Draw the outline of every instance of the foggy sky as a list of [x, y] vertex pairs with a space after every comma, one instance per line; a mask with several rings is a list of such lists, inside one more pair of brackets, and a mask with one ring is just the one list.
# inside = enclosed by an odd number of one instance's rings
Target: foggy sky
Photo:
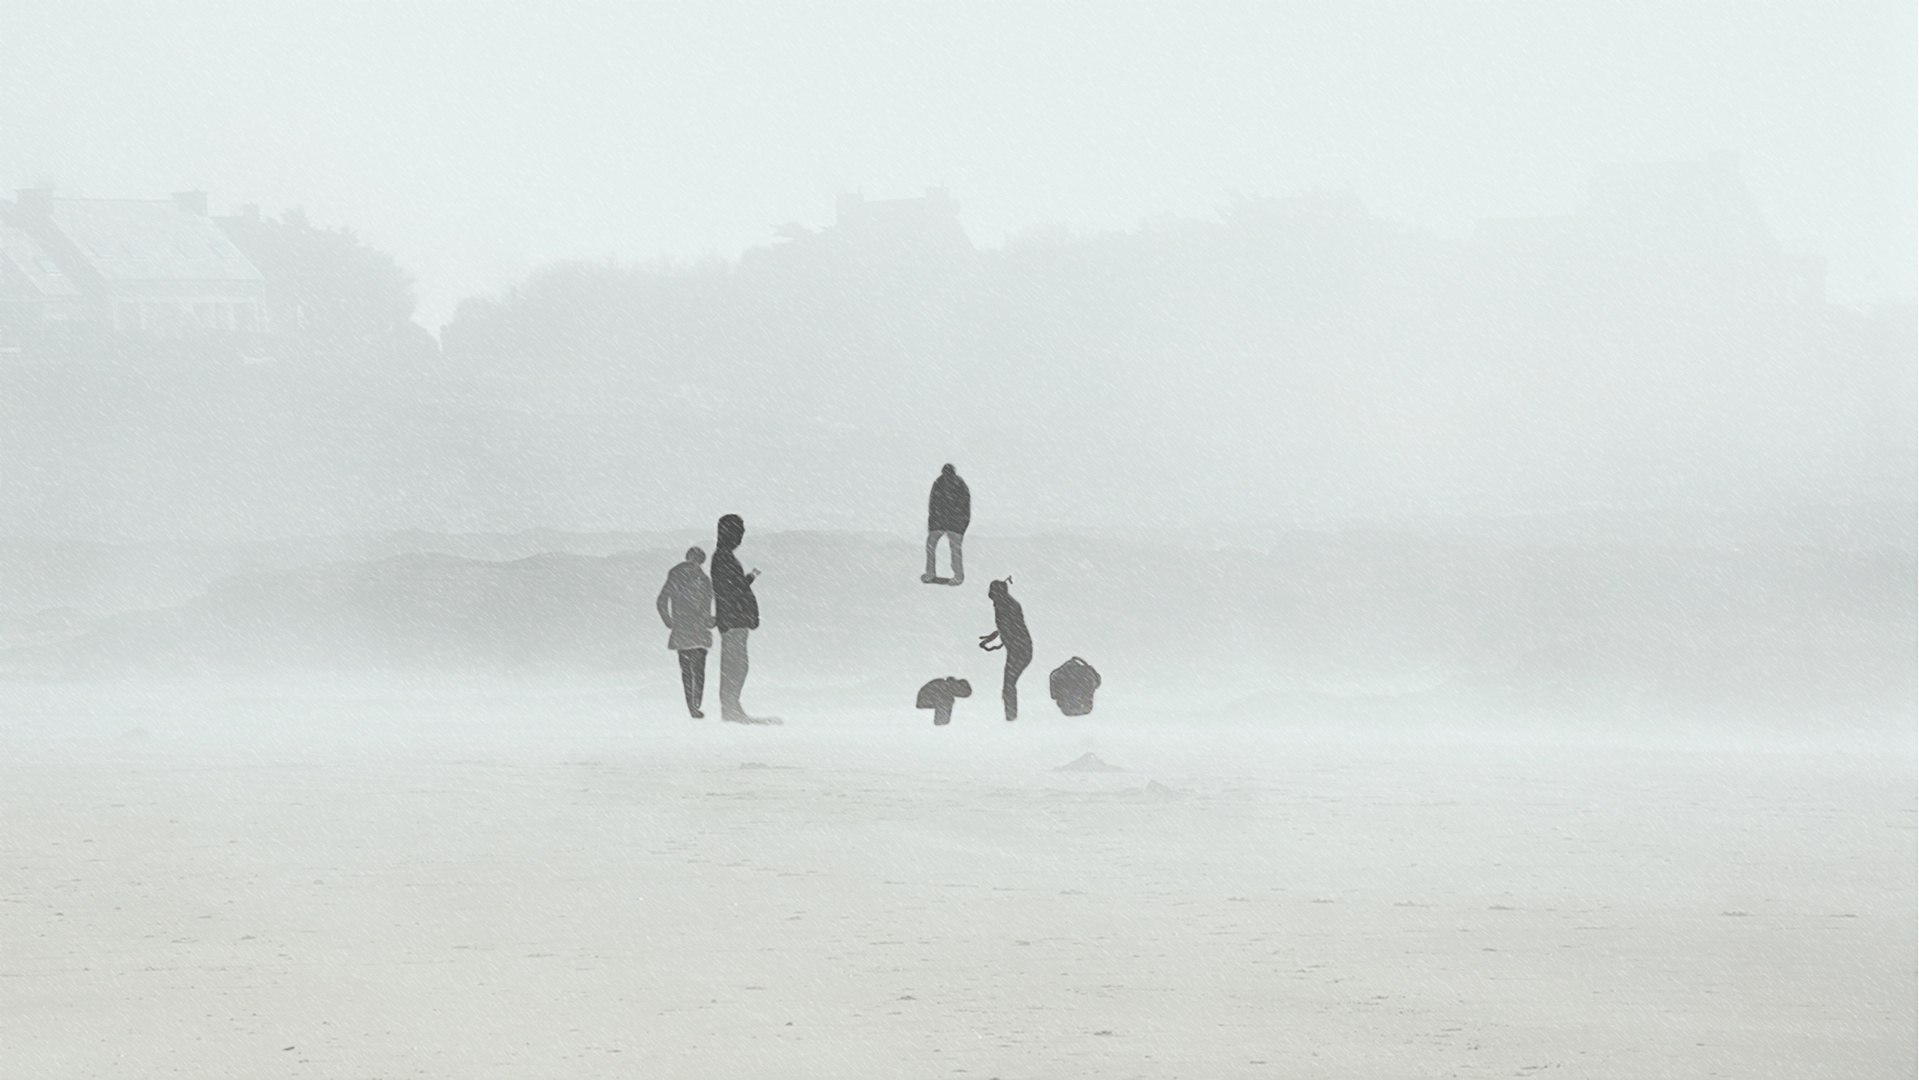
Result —
[[160, 197], [173, 190], [208, 189], [217, 213], [244, 203], [304, 207], [316, 223], [350, 226], [420, 277], [421, 323], [436, 331], [461, 297], [502, 288], [556, 258], [733, 257], [783, 222], [829, 225], [836, 191], [900, 198], [942, 183], [962, 202], [964, 227], [983, 246], [1042, 223], [1117, 230], [1157, 215], [1210, 216], [1234, 192], [1284, 194], [1312, 188], [1352, 189], [1380, 215], [1459, 235], [1480, 217], [1564, 213], [1578, 205], [1594, 164], [1733, 152], [1774, 231], [1791, 246], [1829, 257], [1831, 297], [1856, 306], [1915, 294], [1915, 20], [1911, 4], [1687, 7], [1473, 5], [1144, 8], [682, 6], [477, 9], [474, 5], [93, 7], [6, 3], [0, 51], [0, 182], [96, 197]]

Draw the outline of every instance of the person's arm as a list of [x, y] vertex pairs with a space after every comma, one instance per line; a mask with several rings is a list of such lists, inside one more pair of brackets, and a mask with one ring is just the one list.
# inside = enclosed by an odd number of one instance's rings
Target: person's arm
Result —
[[668, 582], [661, 589], [656, 599], [656, 608], [664, 625], [671, 629], [673, 625], [671, 618], [671, 580], [669, 576]]
[[1000, 632], [996, 629], [994, 632], [980, 637], [980, 648], [986, 651], [994, 651], [1003, 647], [1003, 643], [996, 645], [991, 643], [996, 639], [1000, 637]]

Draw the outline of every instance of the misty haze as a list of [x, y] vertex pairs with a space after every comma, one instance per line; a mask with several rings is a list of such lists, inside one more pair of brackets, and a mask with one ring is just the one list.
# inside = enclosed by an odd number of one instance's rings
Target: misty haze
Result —
[[1909, 6], [1549, 10], [1503, 4], [1414, 7], [482, 10], [414, 5], [305, 11], [174, 5], [8, 11], [0, 40], [0, 490], [0, 1054], [7, 1076], [1376, 1077], [1449, 1075], [1911, 1077], [1918, 1066], [1914, 724], [1919, 717], [1919, 360], [1915, 298], [1919, 30]]

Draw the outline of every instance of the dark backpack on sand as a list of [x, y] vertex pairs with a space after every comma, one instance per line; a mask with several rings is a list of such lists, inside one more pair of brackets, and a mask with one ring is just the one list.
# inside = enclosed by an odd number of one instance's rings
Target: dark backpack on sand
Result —
[[1069, 716], [1085, 715], [1093, 711], [1094, 695], [1101, 683], [1101, 677], [1095, 669], [1081, 658], [1074, 656], [1054, 670], [1049, 677], [1049, 691], [1062, 713]]

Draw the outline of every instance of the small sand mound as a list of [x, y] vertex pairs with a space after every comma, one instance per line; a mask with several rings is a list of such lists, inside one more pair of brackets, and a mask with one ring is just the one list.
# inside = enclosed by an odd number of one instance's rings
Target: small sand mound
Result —
[[1183, 793], [1155, 780], [1151, 780], [1141, 793], [1142, 798], [1151, 801], [1170, 801], [1182, 797]]
[[1072, 762], [1056, 767], [1054, 771], [1099, 772], [1121, 772], [1126, 771], [1120, 767], [1108, 764], [1092, 753], [1088, 752]]

